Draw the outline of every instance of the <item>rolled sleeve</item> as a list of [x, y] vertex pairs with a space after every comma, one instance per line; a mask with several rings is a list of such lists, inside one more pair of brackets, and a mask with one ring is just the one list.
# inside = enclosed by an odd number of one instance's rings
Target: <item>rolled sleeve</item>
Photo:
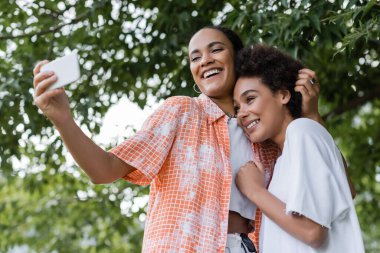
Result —
[[344, 189], [347, 188], [344, 184], [346, 179], [342, 172], [343, 164], [340, 162], [341, 158], [337, 150], [332, 138], [323, 127], [311, 121], [299, 121], [293, 124], [287, 131], [287, 135], [286, 149], [291, 151], [289, 166], [289, 170], [291, 174], [292, 182], [289, 186], [289, 193], [288, 200], [286, 204], [286, 213], [296, 212], [305, 216], [319, 224], [325, 227], [330, 228], [335, 219], [345, 214], [349, 209], [349, 204]]
[[144, 185], [148, 185], [157, 176], [164, 164], [170, 151], [177, 132], [178, 123], [181, 117], [181, 102], [179, 97], [173, 97], [166, 100], [144, 123], [142, 129], [119, 145], [109, 151], [126, 163], [138, 169], [123, 178], [135, 184]]

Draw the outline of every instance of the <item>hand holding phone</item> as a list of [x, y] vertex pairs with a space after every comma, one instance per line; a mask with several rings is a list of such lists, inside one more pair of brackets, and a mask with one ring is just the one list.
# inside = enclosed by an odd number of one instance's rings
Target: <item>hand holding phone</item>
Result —
[[80, 70], [79, 65], [78, 58], [76, 53], [71, 53], [71, 54], [64, 56], [46, 64], [41, 67], [41, 72], [49, 71], [53, 71], [57, 77], [57, 81], [45, 90], [50, 90], [62, 87], [71, 83], [79, 79], [80, 77]]

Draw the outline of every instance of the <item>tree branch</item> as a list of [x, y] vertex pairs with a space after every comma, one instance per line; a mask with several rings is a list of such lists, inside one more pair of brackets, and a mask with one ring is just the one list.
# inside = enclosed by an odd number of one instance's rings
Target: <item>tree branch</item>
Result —
[[55, 32], [59, 30], [63, 27], [69, 25], [71, 25], [77, 23], [87, 17], [91, 11], [92, 10], [88, 10], [88, 11], [78, 16], [74, 19], [67, 23], [61, 24], [55, 27], [51, 27], [45, 30], [40, 30], [42, 31], [36, 32], [26, 33], [14, 36], [10, 35], [0, 35], [0, 40], [13, 39], [27, 37], [31, 37], [37, 35], [37, 36]]
[[368, 94], [351, 101], [348, 103], [344, 105], [340, 106], [333, 110], [322, 116], [323, 120], [327, 121], [326, 120], [331, 117], [340, 115], [348, 111], [364, 104], [370, 101], [375, 98], [379, 98], [380, 96], [380, 86], [379, 86], [369, 92]]

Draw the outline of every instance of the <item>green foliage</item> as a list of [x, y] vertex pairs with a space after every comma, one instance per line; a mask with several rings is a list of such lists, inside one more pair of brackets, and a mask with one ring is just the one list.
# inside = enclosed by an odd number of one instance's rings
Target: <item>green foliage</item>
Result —
[[[33, 104], [32, 71], [35, 64], [42, 59], [55, 59], [70, 50], [76, 50], [80, 57], [82, 79], [68, 88], [72, 108], [78, 122], [95, 134], [99, 133], [103, 117], [111, 105], [124, 95], [143, 108], [150, 94], [158, 99], [174, 95], [196, 95], [192, 89], [193, 83], [188, 66], [186, 47], [189, 39], [196, 30], [211, 23], [227, 25], [240, 34], [246, 43], [265, 43], [274, 45], [301, 59], [308, 67], [316, 71], [322, 85], [320, 103], [320, 109], [349, 164], [349, 172], [358, 194], [355, 200], [368, 252], [378, 252], [380, 248], [379, 206], [380, 192], [380, 82], [379, 60], [380, 6], [378, 1], [342, 0], [318, 1], [314, 0], [248, 1], [229, 0], [227, 4], [222, 1], [184, 0], [158, 1], [78, 1], [74, 0], [50, 1], [9, 1], [0, 3], [0, 192], [0, 253], [18, 246], [27, 246], [30, 252], [139, 252], [141, 247], [142, 229], [138, 218], [143, 216], [144, 208], [131, 207], [134, 203], [131, 198], [144, 196], [149, 189], [132, 186], [121, 180], [109, 186], [94, 186], [65, 157], [66, 152], [50, 123], [41, 115]], [[127, 214], [121, 214], [121, 205], [127, 208]], [[108, 146], [116, 145], [111, 140]]]

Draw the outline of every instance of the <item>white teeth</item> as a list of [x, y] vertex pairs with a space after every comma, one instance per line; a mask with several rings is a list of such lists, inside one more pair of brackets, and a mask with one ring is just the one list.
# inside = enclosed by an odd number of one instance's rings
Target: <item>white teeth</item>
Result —
[[253, 127], [259, 123], [259, 120], [254, 120], [253, 122], [249, 124], [246, 128], [249, 129]]
[[221, 70], [217, 69], [211, 69], [213, 70], [206, 71], [203, 76], [204, 78], [208, 78], [210, 76], [214, 74], [216, 74], [221, 72]]

